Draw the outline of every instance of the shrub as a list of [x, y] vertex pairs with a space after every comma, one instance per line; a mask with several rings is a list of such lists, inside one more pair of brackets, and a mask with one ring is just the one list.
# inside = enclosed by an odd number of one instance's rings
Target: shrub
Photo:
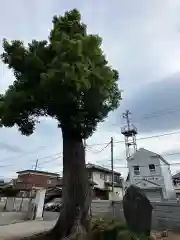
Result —
[[126, 225], [126, 223], [115, 218], [109, 216], [107, 217], [98, 218], [94, 218], [92, 219], [91, 228], [90, 239], [93, 240], [152, 240], [152, 238], [141, 235], [137, 235], [130, 231]]
[[119, 232], [124, 230], [127, 229], [125, 222], [122, 222], [116, 219], [117, 218], [108, 217], [104, 217], [102, 218], [95, 218], [92, 220], [91, 233], [91, 239], [96, 240], [114, 240], [118, 239], [118, 236]]

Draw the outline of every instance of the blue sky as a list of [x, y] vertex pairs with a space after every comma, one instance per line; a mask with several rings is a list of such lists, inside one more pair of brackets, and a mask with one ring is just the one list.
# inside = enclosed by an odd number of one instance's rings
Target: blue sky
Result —
[[[123, 140], [120, 129], [123, 124], [122, 113], [127, 108], [131, 109], [133, 119], [139, 131], [138, 137], [160, 134], [179, 130], [180, 106], [179, 99], [180, 83], [180, 0], [174, 0], [117, 0], [112, 1], [104, 0], [94, 1], [45, 0], [47, 1], [37, 0], [26, 1], [22, 0], [13, 1], [0, 2], [0, 38], [15, 39], [21, 39], [26, 43], [34, 39], [46, 39], [51, 28], [51, 21], [54, 14], [62, 15], [65, 11], [76, 7], [82, 14], [82, 20], [87, 24], [89, 33], [99, 34], [103, 39], [103, 47], [110, 64], [119, 70], [120, 76], [119, 85], [124, 91], [120, 108], [109, 116], [106, 122], [100, 125], [97, 131], [87, 143], [95, 145], [87, 150], [87, 161], [110, 166], [110, 148], [108, 147], [100, 153], [96, 153], [105, 145], [96, 145], [96, 143], [108, 143], [112, 135], [116, 141]], [[39, 159], [38, 169], [59, 172], [62, 168], [62, 142], [60, 129], [57, 129], [55, 120], [50, 119], [43, 119], [32, 136], [28, 137], [21, 136], [17, 129], [0, 129], [0, 178], [10, 178], [16, 176], [15, 171], [33, 167], [37, 158]], [[180, 134], [138, 141], [138, 147], [144, 147], [161, 154], [180, 152]], [[126, 176], [124, 143], [117, 143], [114, 148], [115, 162], [115, 168]], [[3, 92], [14, 79], [13, 74], [0, 62], [0, 91]], [[180, 154], [175, 156], [166, 156], [166, 160], [180, 162]], [[180, 168], [180, 164], [172, 168], [174, 172]]]

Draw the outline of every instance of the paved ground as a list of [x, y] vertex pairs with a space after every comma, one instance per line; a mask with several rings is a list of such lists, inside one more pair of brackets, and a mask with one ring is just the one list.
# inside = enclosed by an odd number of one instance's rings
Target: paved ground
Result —
[[0, 226], [0, 240], [14, 237], [29, 236], [35, 233], [38, 233], [45, 230], [45, 231], [50, 229], [51, 228], [52, 228], [55, 223], [55, 221], [39, 221], [35, 220], [37, 221], [29, 221], [18, 223], [8, 225], [4, 226]]

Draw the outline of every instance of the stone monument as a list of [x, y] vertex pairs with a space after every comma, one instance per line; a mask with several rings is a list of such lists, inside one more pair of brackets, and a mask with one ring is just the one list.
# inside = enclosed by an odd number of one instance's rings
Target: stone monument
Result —
[[129, 186], [131, 187], [128, 187], [123, 198], [123, 204], [124, 216], [126, 220], [128, 227], [135, 233], [139, 234], [143, 234], [147, 236], [150, 236], [151, 229], [152, 211], [153, 208], [150, 202], [146, 196], [140, 188], [133, 185]]

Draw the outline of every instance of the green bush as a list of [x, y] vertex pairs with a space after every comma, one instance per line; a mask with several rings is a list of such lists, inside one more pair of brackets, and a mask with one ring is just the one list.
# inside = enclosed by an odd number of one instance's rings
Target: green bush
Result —
[[91, 233], [92, 236], [91, 239], [96, 240], [114, 240], [118, 239], [118, 233], [124, 230], [127, 229], [125, 222], [122, 222], [116, 219], [117, 218], [108, 217], [104, 217], [102, 218], [95, 218], [92, 220]]
[[111, 217], [107, 216], [109, 217], [95, 218], [92, 219], [91, 228], [90, 239], [93, 240], [149, 240], [153, 239], [151, 237], [149, 238], [145, 236], [138, 236], [130, 231], [126, 225], [126, 223], [115, 218]]

